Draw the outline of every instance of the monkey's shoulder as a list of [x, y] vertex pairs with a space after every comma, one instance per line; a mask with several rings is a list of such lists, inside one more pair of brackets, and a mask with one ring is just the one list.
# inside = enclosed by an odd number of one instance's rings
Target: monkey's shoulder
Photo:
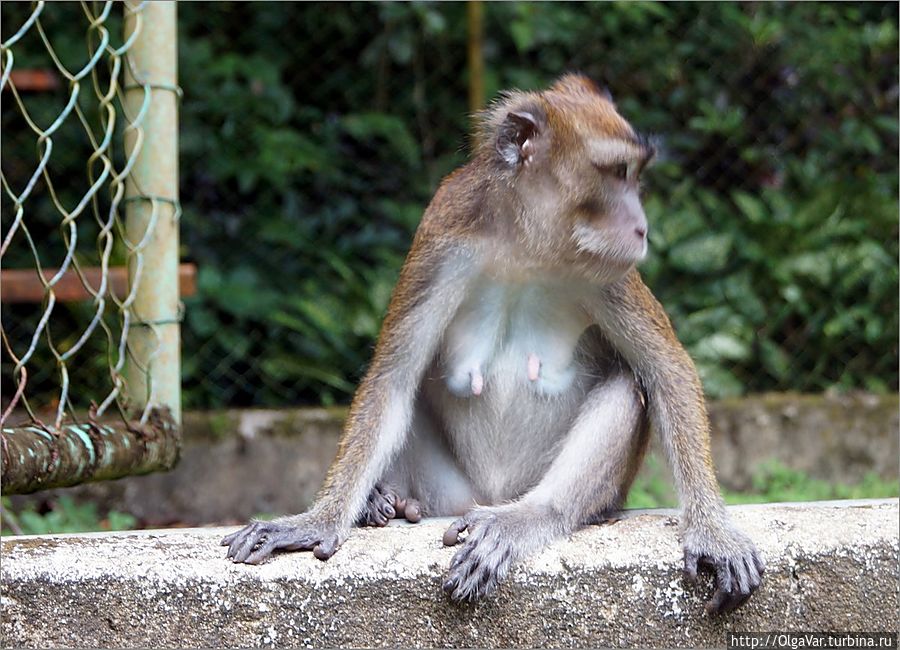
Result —
[[473, 160], [455, 170], [443, 179], [427, 208], [420, 223], [417, 235], [434, 237], [451, 235], [462, 237], [476, 236], [489, 228], [493, 211], [490, 199], [492, 179], [484, 174], [477, 160]]

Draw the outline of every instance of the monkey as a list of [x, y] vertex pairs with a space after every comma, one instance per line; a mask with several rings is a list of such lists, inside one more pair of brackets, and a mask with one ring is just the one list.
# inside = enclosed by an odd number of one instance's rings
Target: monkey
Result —
[[312, 506], [304, 513], [267, 522], [255, 521], [221, 540], [231, 561], [256, 564], [277, 551], [310, 550], [321, 560], [332, 557], [355, 525], [383, 526], [393, 517], [454, 516], [442, 542], [457, 548], [442, 586], [452, 601], [475, 601], [494, 593], [512, 565], [587, 524], [605, 520], [621, 509], [654, 430], [670, 462], [681, 505], [680, 525], [685, 580], [694, 582], [700, 566], [715, 572], [715, 591], [705, 607], [711, 615], [739, 608], [760, 585], [765, 565], [753, 542], [729, 521], [711, 461], [708, 418], [699, 376], [662, 307], [644, 283], [637, 268], [648, 252], [648, 223], [639, 197], [641, 172], [655, 155], [655, 147], [620, 115], [612, 99], [587, 77], [571, 72], [542, 91], [507, 91], [480, 115], [470, 161], [443, 179], [421, 220], [391, 298], [370, 365], [353, 398], [335, 459]]

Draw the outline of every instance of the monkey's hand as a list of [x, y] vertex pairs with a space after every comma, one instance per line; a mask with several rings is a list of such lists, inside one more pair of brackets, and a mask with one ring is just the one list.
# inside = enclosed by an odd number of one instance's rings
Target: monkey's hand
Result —
[[377, 483], [368, 496], [367, 502], [357, 522], [358, 526], [368, 526], [381, 527], [386, 526], [389, 520], [395, 518], [404, 518], [411, 523], [416, 523], [422, 519], [422, 506], [418, 500], [401, 496], [394, 488], [389, 485]]
[[443, 584], [443, 590], [455, 601], [474, 601], [489, 595], [495, 591], [513, 563], [547, 544], [554, 538], [564, 534], [562, 518], [550, 509], [519, 502], [495, 507], [480, 507], [472, 510], [452, 524], [443, 535], [443, 544], [453, 546], [460, 541], [459, 534], [467, 530], [468, 534], [461, 549], [454, 556], [450, 565], [449, 575]]
[[698, 525], [690, 526], [684, 531], [684, 578], [691, 584], [696, 583], [698, 566], [711, 569], [715, 576], [715, 592], [705, 608], [709, 615], [726, 613], [743, 605], [760, 585], [765, 566], [760, 554], [750, 539], [726, 521], [722, 524], [702, 526]]
[[335, 522], [329, 521], [313, 511], [290, 517], [286, 517], [271, 521], [253, 521], [242, 529], [222, 539], [221, 545], [229, 547], [226, 556], [234, 562], [257, 564], [263, 561], [275, 551], [312, 550], [316, 558], [326, 560], [334, 554], [349, 534], [349, 530], [343, 529]]

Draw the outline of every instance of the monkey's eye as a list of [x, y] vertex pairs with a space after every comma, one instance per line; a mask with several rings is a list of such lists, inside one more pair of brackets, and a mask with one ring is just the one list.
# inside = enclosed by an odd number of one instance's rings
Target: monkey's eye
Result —
[[628, 176], [628, 163], [617, 163], [619, 164], [607, 165], [595, 165], [600, 172], [621, 181], [626, 181]]

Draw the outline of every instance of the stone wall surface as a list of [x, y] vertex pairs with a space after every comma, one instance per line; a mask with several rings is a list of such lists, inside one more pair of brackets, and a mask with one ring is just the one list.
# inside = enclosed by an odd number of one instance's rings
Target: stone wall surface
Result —
[[5, 647], [398, 647], [723, 647], [727, 634], [778, 631], [898, 631], [898, 503], [894, 500], [730, 507], [734, 521], [756, 541], [768, 564], [764, 585], [743, 609], [716, 619], [703, 615], [703, 604], [712, 592], [708, 577], [697, 588], [683, 584], [675, 515], [666, 511], [634, 511], [618, 523], [590, 527], [556, 543], [516, 568], [493, 599], [476, 605], [457, 606], [447, 602], [439, 587], [453, 550], [441, 546], [441, 535], [449, 520], [427, 520], [419, 524], [357, 530], [330, 561], [322, 563], [307, 553], [284, 553], [257, 567], [227, 562], [218, 541], [228, 529], [200, 529], [14, 538], [0, 541], [0, 646]]

